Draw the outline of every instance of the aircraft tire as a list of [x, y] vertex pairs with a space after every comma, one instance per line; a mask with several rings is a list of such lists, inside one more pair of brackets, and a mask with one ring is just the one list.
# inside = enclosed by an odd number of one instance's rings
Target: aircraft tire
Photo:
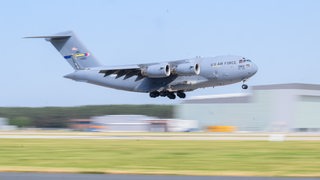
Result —
[[167, 94], [167, 97], [170, 99], [175, 99], [176, 97], [176, 95], [175, 94], [170, 92], [170, 93]]
[[155, 98], [159, 96], [161, 94], [157, 91], [152, 91], [154, 92], [150, 92], [149, 95], [151, 98]]
[[178, 97], [183, 99], [184, 97], [185, 99], [186, 95], [183, 91], [178, 91], [177, 94]]
[[242, 89], [248, 89], [248, 85], [244, 84], [242, 85]]

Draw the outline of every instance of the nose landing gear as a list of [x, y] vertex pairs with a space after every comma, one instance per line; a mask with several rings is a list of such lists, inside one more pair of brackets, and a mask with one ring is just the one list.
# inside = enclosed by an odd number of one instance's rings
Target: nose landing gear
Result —
[[248, 85], [244, 84], [242, 85], [242, 89], [248, 89]]
[[247, 79], [244, 79], [243, 82], [242, 89], [248, 89], [248, 85], [246, 84], [245, 83]]

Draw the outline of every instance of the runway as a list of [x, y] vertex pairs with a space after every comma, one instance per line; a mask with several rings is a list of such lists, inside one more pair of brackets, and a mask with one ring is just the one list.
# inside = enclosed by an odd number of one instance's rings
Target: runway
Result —
[[[0, 131], [0, 139], [18, 139], [22, 138], [31, 139], [83, 139], [118, 140], [171, 140], [175, 141], [184, 140], [191, 141], [196, 140], [200, 141], [204, 140], [223, 141], [227, 140], [254, 141], [297, 141], [295, 140], [304, 141], [320, 141], [320, 134], [302, 133], [289, 133], [285, 134], [273, 133], [129, 133], [83, 132], [58, 132], [42, 131], [38, 132], [22, 131], [8, 132]], [[206, 176], [187, 176], [165, 175], [142, 175], [108, 174], [74, 174], [52, 173], [32, 173], [35, 172], [41, 172], [36, 170], [29, 173], [17, 173], [0, 172], [0, 180], [44, 180], [42, 179], [51, 180], [59, 179], [68, 180], [88, 180], [86, 179], [95, 180], [100, 180], [104, 179], [113, 180], [123, 180], [127, 179], [134, 180], [145, 180], [149, 179], [158, 180], [167, 180], [171, 179], [176, 180], [189, 180], [193, 179], [206, 180], [277, 180], [320, 180], [320, 178], [295, 178], [255, 177], [250, 177]], [[11, 172], [15, 170], [14, 168]], [[23, 172], [27, 171], [19, 171]]]
[[41, 173], [0, 173], [0, 179], [3, 180], [59, 180], [57, 179], [70, 180], [108, 180], [150, 180], [150, 179], [155, 180], [195, 180], [193, 179], [202, 180], [320, 180], [320, 178], [287, 178], [265, 177], [234, 177], [212, 176], [181, 176], [147, 175], [126, 175], [104, 174], [61, 174]]
[[0, 138], [11, 139], [93, 139], [116, 140], [201, 140], [223, 140], [223, 141], [227, 140], [233, 141], [237, 140], [242, 141], [320, 141], [320, 134], [304, 133], [127, 133], [93, 132], [52, 132], [48, 131], [32, 132], [10, 132], [0, 131]]

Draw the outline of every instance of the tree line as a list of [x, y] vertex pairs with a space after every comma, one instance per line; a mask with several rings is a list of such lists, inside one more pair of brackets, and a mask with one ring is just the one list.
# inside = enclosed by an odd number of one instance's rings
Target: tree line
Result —
[[85, 119], [89, 118], [93, 116], [112, 115], [123, 114], [121, 115], [136, 114], [143, 115], [152, 116], [160, 118], [173, 118], [173, 105], [102, 105], [100, 106], [90, 106], [68, 107], [4, 107], [0, 107], [0, 116], [8, 119], [10, 125], [15, 125], [19, 127], [26, 127], [49, 128], [66, 128], [68, 125], [68, 120], [73, 119]]

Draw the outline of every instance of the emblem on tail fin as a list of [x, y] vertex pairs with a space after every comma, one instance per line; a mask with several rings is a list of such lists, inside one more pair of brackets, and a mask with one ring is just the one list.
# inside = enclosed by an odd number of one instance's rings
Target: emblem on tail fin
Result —
[[90, 53], [86, 52], [88, 53], [77, 53], [70, 55], [64, 56], [65, 59], [69, 59], [70, 58], [84, 60], [86, 59], [86, 57], [90, 56]]

